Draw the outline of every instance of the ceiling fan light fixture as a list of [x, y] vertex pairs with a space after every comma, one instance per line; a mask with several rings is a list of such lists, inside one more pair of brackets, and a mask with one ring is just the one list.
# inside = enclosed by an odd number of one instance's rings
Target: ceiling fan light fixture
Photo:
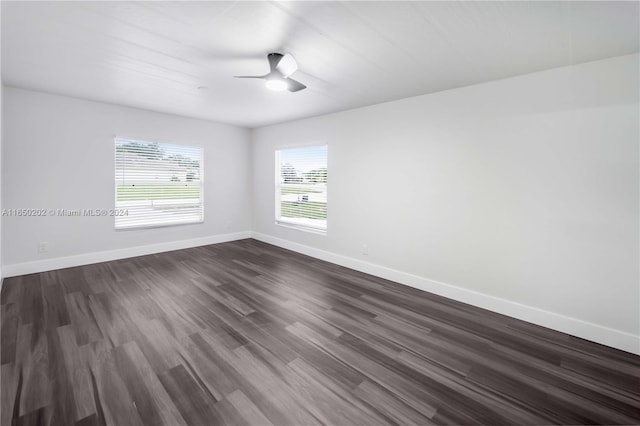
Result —
[[292, 55], [288, 53], [281, 57], [281, 58], [277, 64], [276, 69], [282, 73], [286, 77], [288, 77], [298, 70], [298, 66], [295, 60]]
[[267, 79], [265, 83], [266, 88], [273, 91], [282, 91], [287, 90], [288, 86], [288, 84], [285, 80], [281, 79]]
[[235, 78], [252, 79], [262, 79], [266, 80], [265, 85], [267, 89], [274, 91], [283, 91], [287, 90], [291, 92], [297, 92], [306, 88], [307, 86], [294, 79], [290, 78], [290, 75], [297, 70], [297, 64], [290, 54], [283, 55], [279, 53], [269, 53], [267, 56], [269, 64], [270, 72], [264, 75], [251, 75], [235, 76]]

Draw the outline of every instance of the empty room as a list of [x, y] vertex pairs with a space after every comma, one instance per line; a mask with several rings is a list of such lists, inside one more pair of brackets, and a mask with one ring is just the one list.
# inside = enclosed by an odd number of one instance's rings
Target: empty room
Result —
[[230, 425], [607, 425], [640, 424], [640, 1], [0, 1], [0, 177], [1, 425], [126, 426]]

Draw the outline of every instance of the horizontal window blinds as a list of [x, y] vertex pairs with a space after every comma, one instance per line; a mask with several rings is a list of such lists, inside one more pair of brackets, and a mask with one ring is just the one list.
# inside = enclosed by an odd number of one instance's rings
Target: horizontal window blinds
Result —
[[197, 147], [120, 139], [115, 139], [115, 205], [117, 210], [115, 218], [115, 229], [161, 226], [203, 222], [202, 183], [202, 149]]
[[278, 172], [276, 185], [277, 189], [276, 200], [276, 222], [322, 232], [326, 231], [327, 225], [327, 145], [287, 149], [283, 149], [276, 152], [276, 164]]

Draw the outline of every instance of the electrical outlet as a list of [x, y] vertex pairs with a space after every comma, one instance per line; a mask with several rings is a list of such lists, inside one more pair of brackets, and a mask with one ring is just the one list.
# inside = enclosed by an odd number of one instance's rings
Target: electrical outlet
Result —
[[362, 247], [362, 255], [366, 255], [365, 256], [369, 254], [369, 248], [367, 244], [363, 244]]
[[48, 252], [48, 242], [40, 242], [38, 245], [38, 253], [44, 253]]

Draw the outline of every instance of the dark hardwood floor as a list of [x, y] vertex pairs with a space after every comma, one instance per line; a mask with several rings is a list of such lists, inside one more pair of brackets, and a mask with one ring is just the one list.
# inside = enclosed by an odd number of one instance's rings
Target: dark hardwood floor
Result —
[[240, 241], [5, 279], [1, 296], [1, 425], [51, 424], [56, 425], [272, 425], [492, 424], [640, 424], [640, 361], [639, 357], [304, 256], [253, 240]]

